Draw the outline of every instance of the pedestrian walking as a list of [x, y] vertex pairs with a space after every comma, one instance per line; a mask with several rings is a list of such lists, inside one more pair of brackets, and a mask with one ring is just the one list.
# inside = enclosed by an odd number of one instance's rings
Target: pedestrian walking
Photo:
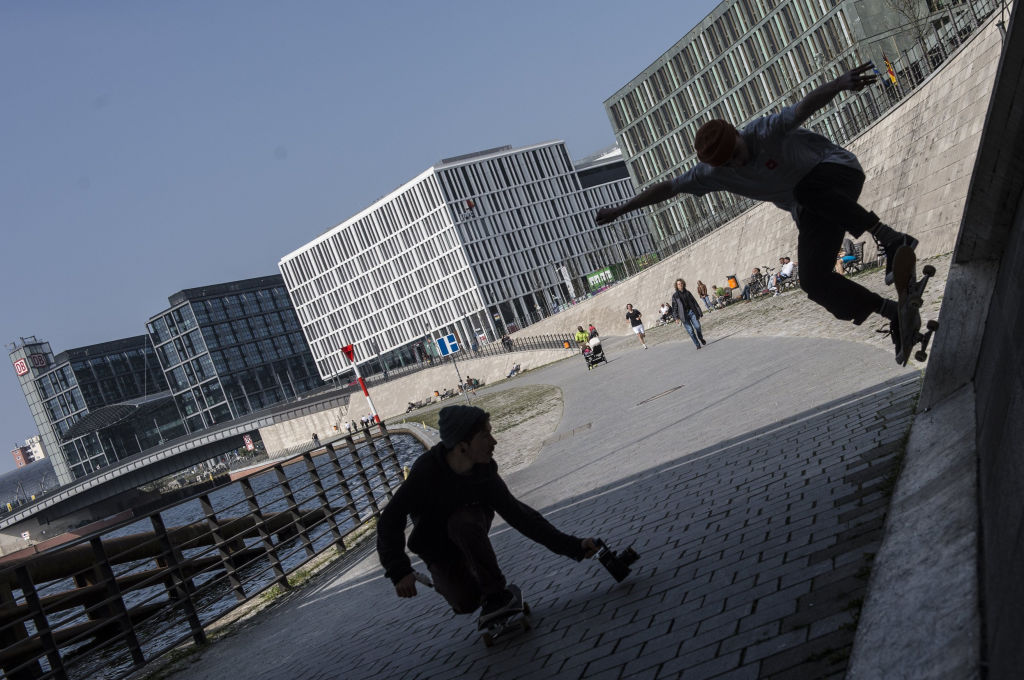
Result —
[[702, 330], [699, 320], [703, 315], [695, 298], [686, 288], [685, 280], [680, 278], [675, 280], [675, 290], [672, 297], [674, 312], [679, 323], [681, 323], [693, 341], [698, 351], [702, 346], [707, 344], [702, 334]]

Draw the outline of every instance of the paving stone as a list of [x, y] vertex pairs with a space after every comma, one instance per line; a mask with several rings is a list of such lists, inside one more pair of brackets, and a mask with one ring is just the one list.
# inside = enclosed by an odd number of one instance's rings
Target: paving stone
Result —
[[[616, 386], [593, 394], [594, 377], [568, 361], [526, 373], [515, 384], [558, 384], [566, 397], [558, 433], [579, 433], [549, 441], [532, 464], [507, 477], [510, 488], [556, 526], [577, 535], [599, 535], [616, 551], [632, 543], [642, 555], [625, 582], [618, 585], [596, 561], [577, 564], [546, 551], [496, 519], [491, 538], [508, 577], [522, 587], [533, 610], [534, 629], [484, 648], [471, 616], [456, 616], [432, 590], [408, 601], [396, 598], [373, 555], [328, 575], [315, 589], [300, 590], [249, 623], [243, 635], [230, 636], [209, 647], [175, 678], [225, 678], [331, 677], [341, 667], [349, 678], [678, 678], [819, 677], [843, 672], [842, 654], [852, 641], [848, 605], [867, 589], [858, 574], [880, 542], [886, 503], [881, 487], [908, 426], [920, 378], [915, 371], [892, 366], [891, 356], [853, 343], [796, 338], [750, 339], [720, 339], [694, 357], [681, 341], [660, 343], [644, 354], [623, 344], [600, 374], [601, 385]], [[753, 386], [770, 385], [780, 374], [815, 390], [796, 390], [771, 404], [748, 403], [737, 418], [737, 407]], [[638, 407], [636, 402], [677, 385], [681, 373], [688, 388]], [[715, 356], [742, 363], [742, 375], [722, 370]]]

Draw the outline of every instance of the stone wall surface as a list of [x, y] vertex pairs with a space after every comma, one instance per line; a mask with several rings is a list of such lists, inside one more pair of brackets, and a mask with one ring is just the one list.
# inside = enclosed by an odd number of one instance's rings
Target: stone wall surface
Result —
[[[325, 441], [336, 434], [335, 425], [342, 426], [347, 420], [358, 420], [371, 411], [361, 391], [352, 395], [346, 410], [333, 409], [297, 418], [260, 429], [260, 434], [269, 451], [275, 451], [310, 443], [312, 432], [317, 432], [321, 440]], [[382, 420], [406, 413], [408, 402], [425, 400], [435, 392], [456, 388], [459, 381], [453, 364], [447, 363], [408, 375], [386, 383], [370, 387], [370, 396]], [[458, 370], [464, 380], [467, 375], [488, 385], [504, 379], [516, 363], [523, 372], [575, 355], [577, 350], [560, 350], [556, 349], [518, 352], [462, 360], [458, 361]]]
[[[913, 94], [847, 145], [859, 158], [867, 176], [860, 203], [897, 229], [911, 233], [921, 241], [917, 255], [922, 258], [953, 251], [998, 64], [1001, 39], [995, 21], [988, 23]], [[618, 335], [629, 333], [623, 306], [629, 302], [642, 311], [648, 324], [653, 323], [659, 305], [670, 298], [675, 278], [684, 277], [690, 290], [695, 291], [698, 278], [708, 285], [724, 285], [727, 276], [734, 273], [743, 281], [755, 266], [778, 267], [778, 258], [786, 254], [796, 260], [797, 230], [789, 214], [770, 204], [760, 204], [689, 247], [595, 297], [523, 330], [524, 334], [567, 332], [581, 324], [594, 323], [603, 334]], [[877, 254], [872, 239], [866, 236], [865, 258], [871, 259]]]

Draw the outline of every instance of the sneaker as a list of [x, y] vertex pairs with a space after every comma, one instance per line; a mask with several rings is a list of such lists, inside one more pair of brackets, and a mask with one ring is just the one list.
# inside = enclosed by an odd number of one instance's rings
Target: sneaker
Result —
[[511, 586], [484, 598], [478, 622], [478, 628], [482, 629], [486, 627], [493, 621], [503, 616], [523, 610], [519, 592], [516, 586]]
[[889, 321], [888, 329], [882, 328], [877, 330], [878, 333], [889, 335], [894, 345], [895, 359], [898, 364], [905, 365], [902, 354], [901, 339], [898, 319]]
[[648, 347], [646, 344], [643, 344], [643, 347], [645, 350], [649, 348]]
[[915, 250], [919, 242], [917, 239], [907, 234], [900, 233], [894, 238], [881, 245], [881, 253], [885, 258], [885, 285], [892, 285], [894, 281], [892, 268], [896, 253], [899, 248], [905, 246]]
[[707, 344], [706, 340], [702, 337], [699, 338], [701, 344], [704, 345], [706, 345]]

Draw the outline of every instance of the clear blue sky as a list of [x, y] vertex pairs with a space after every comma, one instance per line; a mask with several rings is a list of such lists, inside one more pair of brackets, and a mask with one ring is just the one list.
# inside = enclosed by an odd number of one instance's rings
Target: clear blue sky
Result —
[[[49, 341], [56, 351], [143, 333], [145, 319], [167, 307], [167, 296], [184, 288], [276, 273], [279, 258], [363, 208], [443, 158], [505, 144], [522, 145], [563, 138], [573, 159], [585, 156], [615, 142], [601, 103], [694, 27], [718, 2], [567, 0], [499, 2], [288, 2], [270, 1], [98, 2], [5, 2], [0, 5], [0, 150], [0, 199], [7, 292], [0, 328], [4, 344], [30, 334]], [[11, 366], [0, 383], [0, 433], [12, 446], [37, 432]], [[14, 468], [8, 447], [0, 450], [0, 472]]]

